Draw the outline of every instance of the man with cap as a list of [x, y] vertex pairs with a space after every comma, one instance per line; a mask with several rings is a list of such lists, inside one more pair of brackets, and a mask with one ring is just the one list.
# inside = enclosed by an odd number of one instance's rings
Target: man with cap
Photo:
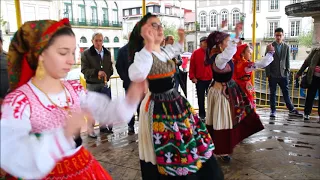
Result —
[[194, 51], [191, 57], [190, 62], [189, 77], [192, 82], [196, 84], [197, 95], [198, 99], [199, 113], [200, 118], [204, 121], [205, 117], [206, 114], [204, 105], [205, 103], [205, 93], [207, 93], [207, 91], [213, 77], [212, 72], [211, 66], [209, 65], [205, 65], [205, 52], [207, 47], [207, 43], [206, 41], [207, 37], [203, 37], [201, 38], [200, 39], [200, 48]]

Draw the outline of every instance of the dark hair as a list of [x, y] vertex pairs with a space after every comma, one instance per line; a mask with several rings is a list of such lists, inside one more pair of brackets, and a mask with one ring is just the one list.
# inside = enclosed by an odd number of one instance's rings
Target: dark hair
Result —
[[276, 28], [275, 31], [275, 33], [279, 32], [283, 33], [283, 29], [279, 27], [280, 28]]
[[3, 43], [3, 40], [1, 36], [0, 37], [0, 42]]
[[142, 36], [141, 35], [141, 27], [146, 24], [147, 20], [150, 18], [157, 17], [157, 16], [150, 13], [147, 13], [134, 27], [132, 32], [130, 36], [128, 46], [129, 54], [128, 56], [129, 62], [133, 62], [135, 53], [141, 50], [144, 46], [144, 40]]
[[61, 29], [60, 29], [56, 32], [54, 34], [51, 38], [48, 43], [43, 50], [44, 50], [51, 46], [54, 42], [57, 37], [64, 36], [64, 35], [71, 36], [75, 36], [75, 35], [72, 29], [70, 28], [72, 27], [65, 27]]
[[210, 57], [210, 54], [213, 47], [214, 49], [214, 47], [220, 51], [218, 45], [222, 43], [224, 39], [225, 39], [231, 35], [228, 34], [223, 32], [217, 31], [215, 31], [211, 33], [210, 34], [206, 39], [207, 45], [205, 60], [205, 64], [208, 65], [213, 63], [213, 61]]

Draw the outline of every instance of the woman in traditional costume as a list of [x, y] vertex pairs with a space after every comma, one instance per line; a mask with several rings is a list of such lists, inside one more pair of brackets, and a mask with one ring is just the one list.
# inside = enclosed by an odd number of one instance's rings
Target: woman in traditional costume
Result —
[[224, 161], [229, 162], [232, 158], [228, 155], [233, 152], [233, 148], [244, 139], [251, 135], [264, 129], [259, 117], [251, 106], [248, 98], [238, 85], [232, 78], [234, 71], [234, 65], [232, 59], [237, 50], [238, 36], [241, 30], [237, 24], [236, 31], [236, 38], [231, 40], [229, 34], [223, 32], [215, 31], [208, 36], [207, 41], [206, 64], [212, 65], [214, 81], [208, 91], [208, 109], [206, 117], [206, 122], [207, 128], [211, 135], [216, 147], [214, 151], [215, 155], [220, 155]]
[[126, 98], [112, 101], [103, 95], [92, 92], [85, 93], [79, 81], [66, 81], [62, 80], [71, 69], [75, 59], [76, 41], [75, 36], [67, 18], [58, 22], [51, 20], [30, 21], [23, 24], [15, 34], [10, 44], [8, 56], [8, 65], [11, 93], [6, 96], [2, 105], [1, 114], [1, 168], [7, 172], [7, 179], [14, 179], [18, 178], [27, 179], [65, 179], [69, 180], [88, 179], [110, 180], [112, 178], [85, 148], [81, 144], [80, 129], [85, 125], [84, 114], [80, 110], [84, 110], [95, 119], [102, 123], [109, 124], [113, 122], [125, 122], [130, 120], [144, 92], [143, 84], [133, 84]]
[[245, 93], [251, 105], [251, 108], [256, 108], [255, 99], [255, 94], [254, 87], [251, 82], [252, 80], [251, 78], [252, 72], [258, 68], [263, 68], [269, 65], [273, 60], [274, 49], [272, 45], [268, 45], [267, 49], [268, 53], [261, 60], [257, 62], [252, 62], [251, 59], [251, 53], [252, 51], [248, 44], [242, 44], [237, 47], [237, 51], [233, 58], [234, 68], [233, 78], [234, 80], [240, 87]]
[[158, 17], [148, 13], [135, 26], [129, 40], [129, 59], [133, 60], [133, 64], [129, 67], [129, 77], [134, 82], [141, 82], [147, 79], [149, 83], [149, 92], [141, 104], [139, 120], [139, 152], [142, 175], [142, 179], [147, 180], [204, 180], [223, 179], [223, 175], [219, 166], [215, 158], [212, 153], [214, 146], [204, 123], [201, 122], [188, 101], [174, 88], [174, 82], [175, 64], [173, 59], [177, 52], [182, 48], [184, 37], [184, 30], [179, 30], [180, 41], [161, 49], [160, 45], [163, 39], [163, 27]]

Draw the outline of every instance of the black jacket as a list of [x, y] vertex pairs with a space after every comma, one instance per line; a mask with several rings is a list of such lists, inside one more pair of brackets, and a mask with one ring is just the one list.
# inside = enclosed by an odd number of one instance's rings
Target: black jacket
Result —
[[98, 79], [98, 72], [102, 70], [105, 72], [107, 76], [107, 78], [108, 82], [110, 78], [113, 74], [113, 68], [111, 58], [111, 54], [107, 49], [103, 47], [104, 53], [103, 60], [102, 62], [103, 68], [101, 69], [100, 61], [101, 63], [101, 57], [97, 52], [94, 47], [95, 46], [91, 46], [90, 48], [84, 51], [81, 55], [81, 72], [83, 73], [87, 83], [93, 84], [104, 83], [104, 79]]
[[119, 49], [118, 53], [118, 57], [116, 63], [116, 68], [119, 75], [121, 79], [122, 81], [123, 79], [123, 87], [124, 89], [128, 89], [129, 85], [130, 85], [131, 81], [128, 74], [128, 70], [130, 65], [128, 58], [128, 44], [126, 44], [126, 45]]

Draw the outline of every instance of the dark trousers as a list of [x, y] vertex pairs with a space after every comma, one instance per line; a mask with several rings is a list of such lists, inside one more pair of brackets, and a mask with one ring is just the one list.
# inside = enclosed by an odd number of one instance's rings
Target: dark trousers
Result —
[[[316, 93], [318, 90], [320, 94], [320, 77], [313, 76], [311, 85], [309, 87], [307, 90], [307, 95], [305, 103], [304, 114], [309, 116], [312, 110], [313, 104], [316, 94]], [[320, 117], [320, 103], [318, 99], [318, 114]]]
[[207, 81], [198, 80], [196, 84], [197, 96], [198, 99], [199, 113], [200, 118], [205, 118], [206, 114], [205, 107], [205, 95], [208, 91], [208, 88], [211, 82], [211, 80]]
[[288, 78], [286, 77], [274, 78], [276, 77], [270, 77], [269, 79], [270, 97], [270, 104], [271, 112], [273, 112], [273, 114], [276, 110], [276, 96], [277, 84], [280, 86], [284, 100], [288, 109], [291, 111], [294, 110], [294, 107], [290, 99], [289, 92], [288, 82]]
[[[134, 115], [128, 124], [129, 127], [134, 127], [135, 121], [135, 115]], [[141, 102], [138, 106], [137, 111], [138, 116], [139, 118], [140, 108]], [[127, 94], [127, 90], [129, 89], [125, 89], [126, 94]]]
[[179, 86], [179, 80], [180, 76], [179, 78], [179, 73], [175, 73], [174, 76], [175, 83], [175, 87], [174, 87], [178, 92]]
[[[104, 87], [104, 83], [98, 84], [88, 84], [87, 82], [86, 87], [88, 91], [92, 91], [100, 93], [103, 87]], [[113, 125], [108, 125], [108, 128], [111, 129], [112, 129]], [[104, 128], [106, 127], [100, 126], [100, 128]]]

